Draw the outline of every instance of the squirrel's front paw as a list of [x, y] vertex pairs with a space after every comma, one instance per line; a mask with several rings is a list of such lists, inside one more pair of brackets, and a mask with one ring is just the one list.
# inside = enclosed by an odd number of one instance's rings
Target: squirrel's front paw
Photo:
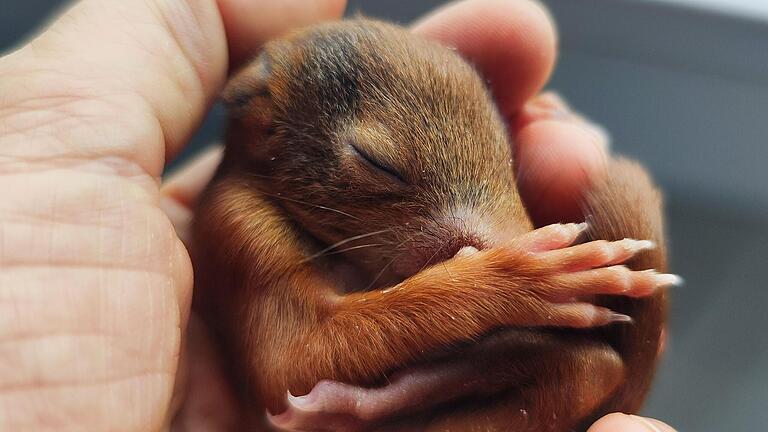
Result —
[[610, 323], [632, 321], [629, 317], [589, 303], [589, 299], [595, 295], [620, 295], [634, 297], [642, 297], [652, 294], [659, 288], [683, 283], [678, 275], [657, 273], [654, 269], [634, 271], [622, 264], [640, 252], [654, 248], [655, 244], [648, 240], [625, 239], [616, 241], [598, 240], [570, 246], [586, 228], [586, 224], [556, 224], [537, 229], [516, 239], [513, 248], [524, 257], [516, 263], [518, 269], [511, 269], [514, 278], [523, 278], [522, 289], [525, 301], [530, 302], [528, 308], [535, 310], [539, 325], [578, 327], [591, 327]]

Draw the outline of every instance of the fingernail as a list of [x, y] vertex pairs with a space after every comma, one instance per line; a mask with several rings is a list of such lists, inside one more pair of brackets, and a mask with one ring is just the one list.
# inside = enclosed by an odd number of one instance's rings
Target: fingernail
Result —
[[630, 316], [623, 314], [612, 312], [609, 318], [611, 322], [634, 323], [633, 319]]
[[580, 223], [553, 224], [556, 228], [560, 230], [564, 235], [579, 235], [588, 230], [590, 225], [586, 222]]
[[656, 243], [650, 240], [639, 240], [627, 238], [621, 240], [622, 244], [628, 251], [632, 253], [636, 253], [641, 251], [654, 249], [656, 247]]
[[563, 237], [569, 237], [573, 235], [578, 232], [578, 224], [570, 223], [555, 223], [544, 227], [547, 230], [541, 230], [540, 234], [546, 233], [549, 235], [556, 234]]
[[540, 104], [552, 110], [562, 111], [564, 113], [569, 114], [571, 110], [570, 106], [563, 96], [557, 93], [553, 92], [547, 92], [542, 94], [541, 94], [537, 100]]
[[569, 111], [565, 110], [561, 108], [549, 108], [549, 118], [554, 120], [567, 121], [573, 118], [573, 114]]
[[659, 274], [654, 276], [656, 281], [657, 285], [666, 287], [671, 286], [680, 286], [684, 284], [683, 278], [678, 275], [672, 274]]
[[305, 408], [311, 405], [312, 401], [310, 395], [298, 396], [294, 396], [289, 390], [287, 393], [287, 399], [288, 403], [298, 408]]
[[583, 223], [574, 224], [575, 228], [579, 233], [584, 232], [589, 229], [589, 224], [586, 222], [581, 222]]
[[547, 118], [561, 121], [581, 126], [592, 137], [595, 144], [605, 151], [609, 149], [611, 140], [610, 135], [604, 127], [579, 114], [573, 112], [569, 104], [559, 94], [553, 93], [545, 93], [535, 99], [535, 103], [539, 110], [545, 111]]

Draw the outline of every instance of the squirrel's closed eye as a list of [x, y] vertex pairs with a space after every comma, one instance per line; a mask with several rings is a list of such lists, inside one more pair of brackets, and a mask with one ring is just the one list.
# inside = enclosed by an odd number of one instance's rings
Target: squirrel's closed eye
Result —
[[392, 178], [396, 181], [403, 184], [407, 183], [401, 174], [395, 169], [379, 160], [363, 150], [359, 146], [354, 143], [349, 143], [355, 154], [363, 161], [372, 168], [381, 172]]

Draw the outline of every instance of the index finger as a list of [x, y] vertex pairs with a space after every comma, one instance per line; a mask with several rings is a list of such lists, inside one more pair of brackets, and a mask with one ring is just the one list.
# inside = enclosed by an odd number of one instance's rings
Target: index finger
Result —
[[546, 9], [536, 2], [529, 0], [510, 1], [506, 0], [462, 0], [437, 10], [414, 24], [414, 32], [436, 39], [449, 46], [454, 47], [467, 59], [474, 64], [488, 81], [495, 98], [503, 114], [508, 117], [515, 112], [529, 99], [541, 90], [549, 78], [554, 66], [557, 48], [557, 34], [552, 20]]
[[324, 19], [335, 19], [342, 15], [346, 6], [346, 0], [276, 1], [259, 6], [252, 0], [219, 0], [219, 8], [227, 33], [231, 66], [235, 67], [255, 54], [266, 41], [281, 35], [291, 28], [299, 28]]

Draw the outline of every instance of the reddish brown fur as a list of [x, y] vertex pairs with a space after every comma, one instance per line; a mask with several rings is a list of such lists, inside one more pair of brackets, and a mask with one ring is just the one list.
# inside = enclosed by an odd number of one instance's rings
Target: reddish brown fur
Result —
[[[269, 45], [263, 55], [235, 78], [226, 93], [234, 119], [229, 131], [225, 159], [202, 200], [194, 223], [195, 261], [199, 296], [195, 303], [219, 331], [239, 371], [246, 377], [253, 413], [262, 405], [277, 413], [284, 407], [285, 391], [304, 395], [322, 378], [365, 385], [376, 383], [392, 370], [431, 357], [430, 353], [482, 337], [497, 328], [546, 326], [589, 327], [606, 323], [606, 316], [589, 317], [577, 311], [554, 309], [547, 299], [574, 288], [563, 284], [562, 273], [548, 268], [508, 242], [532, 228], [516, 189], [505, 129], [480, 78], [456, 54], [390, 25], [361, 20], [318, 26]], [[511, 388], [524, 377], [537, 376], [512, 395], [479, 407], [423, 417], [432, 430], [567, 430], [581, 420], [608, 409], [636, 410], [643, 398], [654, 366], [663, 314], [663, 297], [646, 300], [610, 298], [605, 304], [631, 315], [638, 324], [577, 335], [528, 333], [507, 347], [529, 341], [530, 357], [509, 356], [510, 367], [521, 374], [506, 377]], [[597, 185], [589, 201], [594, 238], [651, 238], [662, 241], [659, 207], [649, 183], [633, 184], [644, 173], [617, 164], [607, 185]], [[316, 257], [319, 251], [343, 239], [374, 233], [343, 245], [347, 253]], [[634, 268], [662, 267], [664, 260], [662, 251], [637, 261]], [[397, 173], [391, 174], [371, 166], [350, 144]], [[475, 255], [449, 259], [466, 244], [483, 250]]]

